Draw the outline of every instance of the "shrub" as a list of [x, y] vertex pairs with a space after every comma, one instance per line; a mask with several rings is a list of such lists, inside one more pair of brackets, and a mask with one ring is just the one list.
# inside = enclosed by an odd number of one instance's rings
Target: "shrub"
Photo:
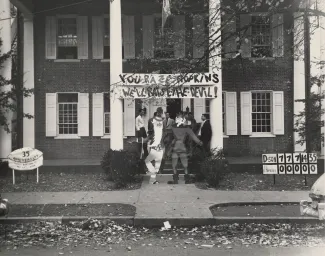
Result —
[[9, 162], [0, 160], [0, 177], [4, 177], [8, 175], [9, 169], [8, 163]]
[[205, 157], [205, 159], [201, 161], [200, 172], [209, 186], [216, 187], [221, 182], [228, 171], [228, 161], [225, 159], [223, 151], [224, 150], [214, 149], [209, 156]]
[[115, 183], [116, 187], [125, 187], [129, 183], [135, 180], [135, 176], [141, 174], [141, 162], [139, 156], [137, 152], [128, 151], [124, 150], [116, 151], [110, 149], [106, 151], [102, 159], [101, 164], [102, 167], [108, 176], [108, 179]]

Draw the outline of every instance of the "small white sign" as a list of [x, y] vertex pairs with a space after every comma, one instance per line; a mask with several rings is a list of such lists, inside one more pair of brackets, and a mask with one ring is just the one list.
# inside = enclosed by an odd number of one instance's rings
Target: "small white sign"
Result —
[[301, 172], [300, 164], [295, 164], [293, 165], [294, 169], [294, 174], [300, 174]]
[[308, 174], [308, 164], [302, 164], [301, 167], [301, 173], [304, 174]]
[[285, 154], [281, 153], [283, 154], [277, 154], [278, 156], [278, 163], [282, 163], [281, 164], [285, 163]]
[[292, 153], [287, 153], [285, 154], [286, 158], [286, 163], [292, 163], [293, 157], [292, 158]]
[[301, 161], [301, 157], [300, 153], [293, 153], [293, 162], [296, 163], [300, 163]]
[[317, 163], [317, 154], [315, 153], [309, 153], [309, 163]]
[[286, 171], [285, 166], [284, 164], [280, 164], [279, 167], [279, 174], [286, 174], [285, 169]]
[[286, 174], [293, 174], [293, 165], [289, 164], [287, 165], [286, 166]]
[[277, 154], [262, 154], [262, 163], [268, 164], [268, 163], [272, 164], [276, 164], [277, 162]]
[[278, 174], [278, 166], [276, 165], [263, 165], [263, 174]]
[[306, 153], [301, 153], [301, 163], [308, 163], [308, 154]]
[[309, 167], [309, 174], [317, 174], [317, 164], [310, 164]]

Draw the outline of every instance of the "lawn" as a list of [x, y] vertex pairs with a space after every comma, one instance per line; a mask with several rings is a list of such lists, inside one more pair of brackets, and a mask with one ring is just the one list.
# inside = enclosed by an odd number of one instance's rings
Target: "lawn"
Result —
[[[235, 190], [274, 191], [285, 191], [310, 190], [315, 181], [321, 176], [321, 174], [315, 175], [307, 175], [307, 186], [305, 186], [305, 179], [304, 175], [276, 175], [274, 185], [274, 180], [273, 175], [253, 174], [245, 172], [246, 173], [231, 173], [227, 174], [225, 178], [221, 182], [218, 187], [214, 188], [218, 190]], [[201, 189], [214, 189], [209, 187], [206, 182], [197, 182], [196, 186]]]
[[14, 204], [10, 206], [10, 211], [7, 217], [12, 217], [51, 216], [134, 216], [136, 211], [135, 207], [131, 205], [125, 204], [112, 203], [110, 204], [56, 204], [34, 205], [29, 204], [27, 205], [16, 205]]
[[132, 190], [141, 188], [142, 177], [138, 178], [132, 183], [128, 185], [124, 188], [117, 189], [112, 181], [108, 181], [106, 174], [103, 172], [96, 171], [92, 172], [66, 172], [62, 173], [56, 172], [40, 172], [39, 180], [39, 184], [36, 183], [36, 176], [35, 172], [29, 174], [25, 173], [16, 175], [16, 183], [14, 186], [12, 183], [12, 177], [0, 177], [0, 193], [9, 192], [57, 192], [72, 191], [70, 192], [79, 191], [100, 191], [123, 190]]

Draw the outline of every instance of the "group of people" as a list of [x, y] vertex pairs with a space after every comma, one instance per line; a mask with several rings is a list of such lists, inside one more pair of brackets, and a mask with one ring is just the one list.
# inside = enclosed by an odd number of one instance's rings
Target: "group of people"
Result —
[[[151, 176], [151, 183], [156, 184], [156, 175], [160, 170], [162, 163], [167, 158], [171, 157], [172, 161], [173, 175], [173, 181], [168, 182], [174, 184], [178, 184], [179, 177], [176, 168], [179, 157], [184, 168], [185, 174], [185, 184], [190, 182], [188, 171], [188, 156], [191, 152], [193, 145], [193, 141], [202, 147], [200, 148], [206, 152], [210, 152], [210, 143], [212, 135], [212, 132], [208, 114], [204, 114], [201, 116], [202, 122], [198, 125], [191, 112], [185, 112], [180, 111], [175, 118], [170, 117], [170, 113], [166, 112], [163, 117], [163, 109], [159, 106], [153, 117], [148, 120], [148, 132], [146, 131], [144, 117], [145, 113], [144, 109], [140, 109], [135, 123], [137, 135], [137, 141], [139, 146], [140, 158], [143, 159]], [[155, 160], [155, 165], [151, 164]]]

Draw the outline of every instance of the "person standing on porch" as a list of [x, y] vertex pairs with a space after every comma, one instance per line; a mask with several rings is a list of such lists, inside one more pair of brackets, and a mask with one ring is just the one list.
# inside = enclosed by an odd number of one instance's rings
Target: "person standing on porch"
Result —
[[172, 156], [173, 179], [173, 181], [169, 181], [168, 184], [178, 184], [179, 175], [178, 175], [176, 167], [178, 162], [179, 157], [184, 168], [185, 174], [184, 179], [185, 177], [185, 184], [190, 183], [190, 178], [188, 172], [188, 149], [185, 143], [187, 137], [194, 141], [196, 143], [202, 146], [202, 143], [197, 137], [194, 133], [191, 128], [186, 125], [186, 120], [181, 118], [179, 114], [179, 118], [176, 121], [172, 128], [173, 135], [174, 139], [170, 148]]
[[139, 111], [139, 115], [137, 117], [135, 121], [136, 133], [137, 137], [137, 141], [140, 153], [140, 158], [142, 159], [146, 157], [147, 157], [148, 154], [147, 143], [143, 140], [148, 137], [145, 129], [145, 125], [143, 117], [144, 117], [144, 109], [140, 109]]
[[[149, 122], [148, 127], [148, 133], [149, 135], [147, 139], [151, 142], [150, 143], [149, 148], [151, 149], [148, 156], [146, 157], [145, 162], [149, 172], [151, 173], [151, 178], [150, 180], [152, 184], [154, 184], [158, 183], [156, 180], [156, 175], [159, 171], [164, 153], [163, 136], [165, 128], [164, 126], [163, 117], [162, 119], [163, 109], [160, 107], [158, 107], [156, 116]], [[155, 166], [150, 162], [155, 161]]]
[[203, 144], [203, 150], [207, 153], [211, 152], [210, 151], [210, 143], [212, 136], [212, 131], [210, 122], [209, 118], [209, 114], [202, 114], [201, 118], [202, 122], [200, 128], [198, 132], [198, 135]]

